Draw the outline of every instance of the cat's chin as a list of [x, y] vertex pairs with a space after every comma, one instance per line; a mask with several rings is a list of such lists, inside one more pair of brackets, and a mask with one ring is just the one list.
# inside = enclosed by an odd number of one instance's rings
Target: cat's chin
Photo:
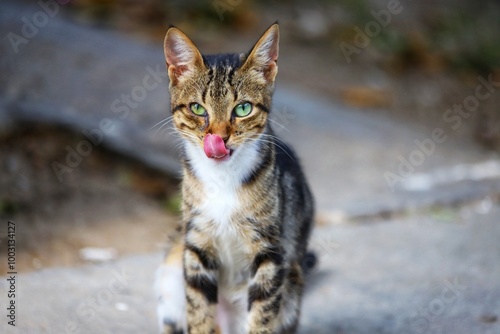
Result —
[[229, 161], [232, 155], [233, 151], [232, 149], [228, 149], [229, 153], [223, 156], [219, 157], [213, 156], [215, 157], [209, 157], [209, 159], [218, 162], [224, 162]]

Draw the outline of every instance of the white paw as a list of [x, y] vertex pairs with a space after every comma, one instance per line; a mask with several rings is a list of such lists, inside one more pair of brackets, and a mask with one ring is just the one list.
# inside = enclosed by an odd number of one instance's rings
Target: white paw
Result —
[[180, 330], [185, 327], [185, 312], [186, 308], [184, 280], [182, 268], [178, 266], [166, 265], [161, 265], [157, 271], [156, 276], [155, 288], [158, 299], [157, 313], [159, 322], [160, 330], [163, 330], [165, 324], [174, 324], [176, 330]]

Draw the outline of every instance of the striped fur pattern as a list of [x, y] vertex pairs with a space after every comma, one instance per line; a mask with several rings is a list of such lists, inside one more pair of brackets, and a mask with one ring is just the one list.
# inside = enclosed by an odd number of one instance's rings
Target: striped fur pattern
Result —
[[[162, 333], [222, 334], [275, 334], [295, 333], [298, 325], [304, 278], [303, 261], [307, 259], [306, 250], [313, 220], [313, 199], [294, 152], [274, 135], [268, 120], [277, 68], [279, 29], [275, 23], [263, 35], [249, 53], [203, 56], [187, 36], [174, 26], [169, 29], [165, 39], [165, 53], [170, 82], [171, 107], [174, 126], [182, 138], [184, 175], [182, 187], [183, 203], [183, 222], [162, 266], [158, 270], [156, 285], [159, 296], [158, 314]], [[207, 134], [220, 136], [231, 153], [225, 159], [211, 159], [204, 152], [204, 140]], [[242, 103], [251, 103], [252, 111], [243, 117], [235, 115], [235, 106]], [[196, 115], [191, 108], [193, 103], [203, 106], [206, 111], [205, 115]]]

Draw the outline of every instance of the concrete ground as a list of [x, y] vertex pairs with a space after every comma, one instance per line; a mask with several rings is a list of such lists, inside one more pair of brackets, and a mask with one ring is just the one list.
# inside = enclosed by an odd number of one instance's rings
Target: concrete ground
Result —
[[[461, 334], [482, 333], [489, 334], [500, 333], [500, 267], [499, 263], [500, 207], [496, 205], [485, 211], [483, 207], [472, 206], [448, 212], [445, 217], [434, 214], [418, 215], [394, 220], [363, 224], [349, 224], [317, 228], [311, 247], [317, 250], [320, 259], [319, 266], [310, 276], [304, 299], [302, 321], [299, 333], [337, 334], [344, 333], [374, 334], [379, 333], [450, 333]], [[155, 299], [152, 289], [154, 271], [161, 258], [160, 253], [140, 256], [132, 256], [115, 262], [102, 265], [92, 265], [71, 269], [50, 269], [18, 276], [17, 325], [15, 329], [2, 323], [2, 333], [156, 333]], [[0, 294], [4, 300], [7, 288], [3, 283]]]
[[[401, 173], [401, 159], [408, 160], [420, 150], [416, 142], [432, 138], [431, 133], [375, 113], [352, 109], [323, 97], [309, 95], [287, 88], [286, 83], [278, 83], [273, 114], [278, 134], [296, 148], [310, 180], [318, 205], [318, 225], [311, 245], [319, 254], [320, 264], [310, 277], [305, 295], [300, 333], [394, 333], [398, 334], [421, 333], [500, 333], [500, 223], [498, 157], [478, 149], [473, 144], [461, 142], [448, 132], [450, 139], [435, 145], [409, 173]], [[103, 145], [170, 173], [175, 173], [178, 167], [171, 137], [150, 128], [167, 116], [168, 100], [161, 47], [136, 43], [116, 34], [76, 25], [60, 15], [51, 19], [45, 27], [16, 54], [6, 38], [1, 40], [0, 115], [3, 125], [28, 120], [64, 124], [79, 131], [97, 129], [103, 118], [111, 119], [115, 129], [105, 135]], [[15, 328], [7, 325], [6, 316], [1, 316], [0, 333], [155, 333], [157, 329], [152, 282], [161, 254], [155, 253], [128, 257], [110, 263], [73, 268], [52, 268], [17, 276], [17, 315]], [[114, 112], [113, 102], [142, 84], [143, 78], [158, 67], [159, 86], [126, 115]], [[33, 15], [38, 9], [6, 0], [1, 6], [0, 36], [23, 29], [20, 17]], [[1, 308], [5, 314], [8, 285], [4, 276], [0, 286]], [[390, 188], [386, 178], [388, 172], [400, 176], [402, 181]]]

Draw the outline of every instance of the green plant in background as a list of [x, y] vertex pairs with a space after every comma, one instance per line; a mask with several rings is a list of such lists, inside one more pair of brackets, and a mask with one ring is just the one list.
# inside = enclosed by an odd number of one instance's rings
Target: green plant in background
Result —
[[407, 34], [399, 30], [388, 27], [388, 28], [382, 30], [379, 36], [372, 41], [374, 47], [378, 49], [381, 52], [386, 55], [404, 55], [409, 53], [410, 45]]
[[[471, 71], [483, 74], [491, 72], [500, 68], [500, 41], [498, 33], [500, 29], [500, 5], [491, 3], [487, 3], [482, 6], [462, 3], [457, 3], [453, 6], [437, 6], [423, 16], [417, 13], [411, 13], [410, 18], [415, 24], [406, 24], [398, 18], [380, 30], [375, 36], [371, 36], [369, 47], [377, 50], [388, 61], [397, 60], [399, 64], [405, 67], [411, 67], [420, 65], [437, 68], [442, 65], [449, 69]], [[374, 6], [374, 2], [363, 0], [354, 1], [342, 1], [335, 3], [346, 12], [347, 21], [337, 23], [335, 29], [336, 33], [335, 40], [341, 40], [348, 43], [352, 43], [356, 36], [352, 27], [359, 27], [362, 31], [367, 23], [374, 20], [371, 11], [378, 11], [381, 7]]]
[[430, 213], [433, 219], [434, 219], [439, 222], [448, 223], [455, 223], [459, 221], [459, 214], [456, 210], [444, 207], [436, 206], [432, 208], [431, 207]]
[[20, 211], [20, 205], [10, 199], [6, 198], [1, 198], [0, 201], [0, 216], [9, 216], [14, 214]]
[[449, 62], [453, 68], [460, 70], [472, 70], [481, 73], [489, 73], [494, 70], [500, 68], [500, 41], [498, 33], [500, 32], [499, 8], [491, 6], [479, 11], [469, 11], [463, 10], [446, 12], [431, 30], [429, 36], [434, 48], [443, 50], [446, 55]]
[[182, 197], [180, 192], [177, 192], [177, 193], [173, 195], [166, 198], [164, 205], [166, 210], [171, 213], [176, 214], [180, 214], [181, 212], [182, 201]]
[[366, 0], [344, 0], [339, 2], [339, 3], [345, 10], [351, 14], [351, 18], [353, 22], [359, 25], [363, 25], [367, 22], [373, 19], [370, 13], [370, 7]]
[[187, 1], [175, 0], [171, 1], [153, 0], [128, 0], [126, 7], [120, 0], [73, 0], [68, 7], [85, 20], [97, 24], [130, 31], [141, 30], [161, 34], [158, 38], [163, 37], [165, 28], [170, 24], [174, 24], [186, 30], [193, 29], [202, 29], [206, 32], [226, 27], [244, 27], [244, 23], [249, 23], [248, 16], [251, 16], [254, 0], [197, 0]]

